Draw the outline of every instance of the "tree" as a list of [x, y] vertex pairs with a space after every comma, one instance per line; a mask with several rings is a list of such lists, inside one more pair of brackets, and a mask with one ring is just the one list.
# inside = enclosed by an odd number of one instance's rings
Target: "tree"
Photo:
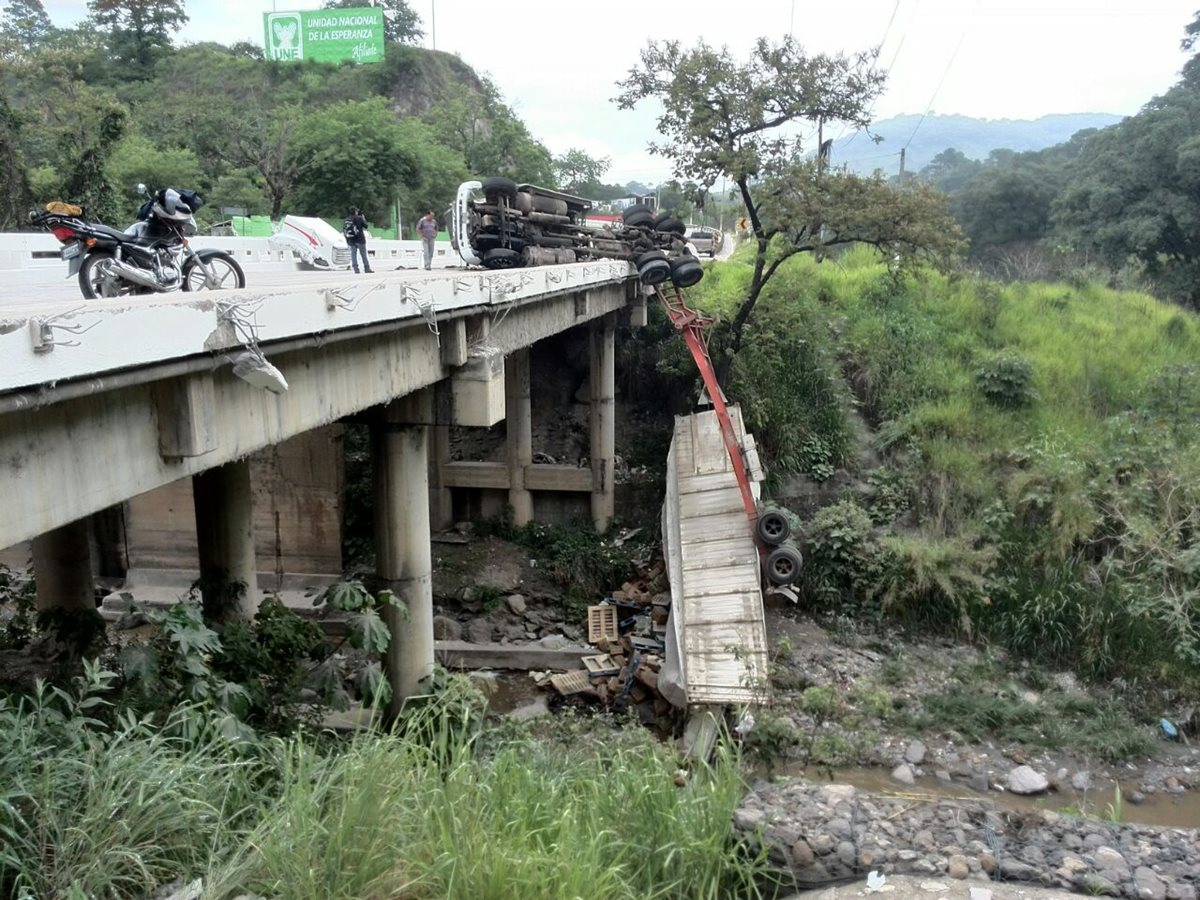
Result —
[[803, 159], [802, 146], [782, 129], [801, 123], [841, 123], [866, 130], [872, 106], [882, 91], [886, 75], [876, 67], [877, 50], [851, 56], [808, 55], [788, 36], [778, 44], [759, 38], [748, 62], [738, 60], [725, 48], [718, 51], [701, 42], [692, 50], [682, 50], [678, 42], [651, 43], [641, 52], [641, 65], [630, 70], [616, 102], [628, 110], [644, 99], [655, 99], [663, 106], [657, 125], [665, 140], [650, 145], [651, 152], [673, 161], [676, 178], [690, 177], [707, 190], [723, 175], [737, 184], [755, 240], [755, 262], [750, 286], [732, 321], [732, 350], [740, 348], [742, 333], [765, 286], [783, 261], [797, 252], [817, 252], [835, 243], [866, 242], [906, 258], [924, 252], [944, 255], [958, 250], [957, 229], [945, 210], [944, 199], [926, 187], [895, 191], [880, 180], [829, 172]]
[[1073, 167], [1071, 180], [1053, 205], [1053, 217], [1062, 237], [1073, 247], [1097, 253], [1114, 268], [1133, 258], [1140, 262], [1146, 273], [1173, 293], [1200, 307], [1200, 92], [1185, 82], [1147, 104], [1139, 114], [1097, 133], [1085, 142]]
[[611, 165], [611, 159], [607, 157], [596, 158], [577, 148], [571, 148], [562, 156], [554, 158], [553, 165], [560, 185], [567, 191], [576, 192], [584, 185], [598, 184]]
[[4, 95], [0, 93], [0, 230], [15, 230], [24, 222], [31, 196], [28, 173], [19, 148], [22, 120], [10, 107]]
[[526, 127], [501, 100], [499, 92], [489, 80], [481, 78], [481, 90], [476, 90], [467, 85], [457, 85], [447, 99], [430, 109], [424, 116], [439, 143], [456, 149], [463, 155], [469, 174], [479, 177], [502, 175], [516, 180], [551, 187], [555, 185], [552, 157], [544, 145], [532, 138]]
[[0, 55], [8, 55], [12, 53], [27, 54], [46, 44], [52, 37], [56, 31], [47, 14], [41, 0], [11, 0], [3, 7], [3, 15], [0, 19]]
[[947, 194], [953, 194], [962, 188], [966, 183], [983, 169], [983, 162], [969, 158], [958, 149], [948, 148], [937, 155], [919, 173], [920, 178], [930, 183]]
[[424, 36], [420, 18], [405, 0], [330, 0], [326, 0], [322, 8], [332, 9], [360, 8], [366, 6], [375, 6], [382, 7], [384, 11], [385, 33], [385, 40], [390, 42], [416, 44]]
[[170, 34], [179, 30], [189, 19], [183, 9], [183, 0], [89, 0], [88, 5], [93, 21], [98, 29], [107, 32], [110, 51], [117, 60], [135, 67], [147, 76], [157, 57], [170, 46]]
[[140, 134], [127, 134], [113, 149], [107, 163], [108, 176], [116, 191], [121, 220], [131, 219], [144, 198], [140, 197], [135, 190], [136, 184], [143, 183], [151, 190], [170, 187], [200, 190], [203, 186], [200, 165], [195, 153], [190, 148], [162, 148]]
[[419, 175], [419, 160], [399, 121], [382, 97], [363, 101], [351, 101], [312, 111], [301, 118], [296, 137], [290, 149], [290, 156], [303, 164], [305, 177], [295, 185], [289, 196], [292, 205], [309, 214], [341, 217], [350, 205], [359, 206], [369, 219], [386, 222], [400, 184], [417, 182]]

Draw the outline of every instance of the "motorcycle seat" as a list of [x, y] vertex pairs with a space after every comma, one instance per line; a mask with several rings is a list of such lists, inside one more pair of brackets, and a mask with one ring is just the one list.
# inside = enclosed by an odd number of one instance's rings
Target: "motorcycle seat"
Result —
[[127, 243], [143, 245], [147, 245], [153, 242], [144, 238], [140, 238], [130, 235], [123, 231], [98, 223], [92, 223], [92, 229], [102, 236], [110, 238], [120, 243]]

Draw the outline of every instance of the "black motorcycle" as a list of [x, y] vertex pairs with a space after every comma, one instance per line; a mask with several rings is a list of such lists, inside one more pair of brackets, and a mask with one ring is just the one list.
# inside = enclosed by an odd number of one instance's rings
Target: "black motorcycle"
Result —
[[204, 202], [194, 191], [167, 189], [158, 191], [141, 206], [136, 223], [123, 232], [100, 223], [85, 221], [81, 207], [56, 201], [30, 214], [31, 224], [49, 230], [62, 242], [61, 256], [69, 265], [68, 277], [77, 275], [83, 297], [92, 299], [167, 292], [243, 288], [246, 284], [244, 272], [231, 254], [215, 249], [192, 250], [187, 237], [196, 233], [194, 213]]

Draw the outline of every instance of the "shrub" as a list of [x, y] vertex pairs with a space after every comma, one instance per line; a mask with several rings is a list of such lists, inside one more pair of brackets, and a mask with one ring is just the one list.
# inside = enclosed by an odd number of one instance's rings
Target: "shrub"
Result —
[[1031, 405], [1036, 396], [1032, 388], [1033, 366], [1028, 358], [1012, 353], [1003, 353], [988, 359], [975, 373], [976, 385], [990, 403], [997, 407], [1005, 409], [1018, 409]]
[[869, 514], [852, 501], [844, 500], [820, 510], [814, 515], [805, 538], [805, 582], [826, 605], [842, 610], [867, 610], [872, 596], [872, 587], [878, 575], [880, 560], [880, 551]]

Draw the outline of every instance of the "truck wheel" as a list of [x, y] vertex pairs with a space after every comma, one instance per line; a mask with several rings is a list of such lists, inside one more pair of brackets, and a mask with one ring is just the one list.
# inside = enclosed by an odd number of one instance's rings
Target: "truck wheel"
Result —
[[656, 285], [662, 283], [671, 277], [671, 268], [666, 259], [651, 259], [638, 266], [639, 279], [646, 285]]
[[485, 196], [500, 195], [505, 197], [511, 202], [515, 202], [517, 198], [517, 185], [513, 180], [502, 177], [494, 177], [486, 179], [482, 183], [482, 190]]
[[760, 512], [756, 525], [756, 532], [760, 540], [765, 544], [773, 546], [779, 545], [789, 537], [791, 528], [789, 518], [778, 510], [768, 509]]
[[674, 260], [671, 264], [671, 278], [676, 287], [685, 288], [693, 286], [703, 278], [703, 269], [698, 261], [694, 257], [687, 255]]
[[640, 254], [634, 259], [635, 266], [639, 268], [644, 264], [654, 259], [667, 259], [666, 254], [661, 250], [655, 249]]
[[636, 203], [624, 209], [622, 213], [622, 221], [629, 225], [628, 219], [633, 216], [639, 213], [649, 213], [653, 219], [653, 210], [648, 205], [640, 203]]
[[652, 227], [654, 219], [651, 213], [647, 211], [640, 211], [624, 217], [624, 226], [631, 228], [646, 227]]
[[659, 220], [655, 220], [654, 227], [656, 231], [663, 233], [676, 233], [681, 234], [686, 232], [686, 227], [682, 221], [672, 216], [667, 216]]
[[503, 248], [496, 248], [486, 252], [482, 258], [482, 262], [485, 267], [491, 269], [506, 269], [520, 267], [522, 263], [521, 254], [514, 250]]
[[774, 585], [787, 585], [796, 582], [800, 575], [802, 564], [802, 557], [800, 551], [792, 545], [782, 545], [774, 549], [766, 559], [766, 572], [768, 580]]

